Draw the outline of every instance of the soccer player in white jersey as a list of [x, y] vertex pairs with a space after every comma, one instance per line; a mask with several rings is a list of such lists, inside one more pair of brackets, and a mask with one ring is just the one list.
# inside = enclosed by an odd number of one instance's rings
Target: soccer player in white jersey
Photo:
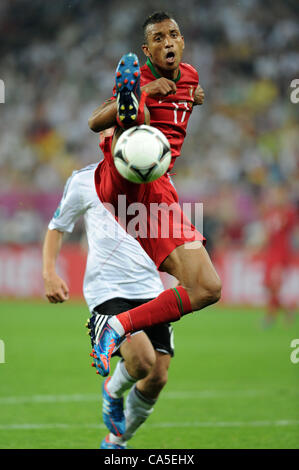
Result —
[[[75, 171], [66, 183], [62, 199], [48, 227], [43, 248], [43, 273], [46, 296], [51, 303], [65, 302], [69, 297], [69, 291], [66, 283], [56, 272], [56, 260], [60, 250], [64, 232], [71, 232], [78, 217], [83, 213], [88, 243], [88, 255], [83, 288], [84, 296], [89, 308], [91, 315], [88, 325], [93, 346], [106, 324], [110, 316], [140, 305], [154, 298], [164, 290], [154, 263], [143, 250], [138, 242], [125, 231], [100, 201], [96, 193], [94, 182], [94, 174], [98, 164], [93, 164], [79, 171]], [[103, 419], [110, 432], [102, 441], [101, 449], [125, 449], [127, 442], [150, 414], [161, 390], [167, 382], [167, 372], [173, 351], [173, 332], [170, 324], [161, 324], [136, 333], [128, 340], [123, 341], [114, 353], [122, 356], [112, 376], [107, 378], [103, 384]], [[130, 388], [124, 412], [123, 393]]]

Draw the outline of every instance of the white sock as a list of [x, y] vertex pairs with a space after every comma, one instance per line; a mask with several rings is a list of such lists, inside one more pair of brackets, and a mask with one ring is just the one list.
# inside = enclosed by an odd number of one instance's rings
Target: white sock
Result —
[[109, 439], [112, 443], [124, 446], [126, 446], [128, 440], [135, 434], [137, 430], [146, 420], [153, 411], [153, 406], [157, 400], [152, 400], [145, 397], [138, 391], [135, 384], [132, 388], [127, 396], [125, 413], [126, 419], [126, 429], [125, 433], [121, 436], [116, 436], [110, 432]]
[[110, 432], [108, 436], [109, 441], [113, 443], [111, 444], [119, 444], [117, 445], [126, 447], [127, 443], [128, 442], [124, 441], [123, 436], [114, 436], [116, 435], [111, 433], [113, 432]]
[[138, 428], [142, 425], [153, 411], [153, 407], [156, 401], [145, 397], [138, 391], [135, 384], [130, 391], [127, 397], [125, 410], [126, 424], [126, 431], [122, 437], [125, 442], [132, 438], [132, 437], [136, 432]]
[[126, 447], [126, 441], [123, 440], [122, 436], [117, 436], [112, 433], [109, 433], [108, 437], [109, 441], [113, 443], [114, 444], [121, 445]]
[[118, 319], [117, 320], [116, 316], [112, 316], [108, 321], [108, 323], [120, 336], [124, 336], [125, 335], [125, 331], [122, 325]]
[[117, 364], [113, 374], [106, 387], [111, 396], [115, 398], [120, 398], [127, 389], [131, 388], [136, 381], [133, 377], [131, 377], [126, 368], [125, 363], [122, 358]]

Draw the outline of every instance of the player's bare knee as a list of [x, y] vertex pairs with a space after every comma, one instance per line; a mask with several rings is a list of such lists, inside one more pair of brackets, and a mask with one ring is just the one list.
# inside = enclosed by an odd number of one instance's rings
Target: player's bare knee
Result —
[[221, 297], [221, 292], [222, 286], [221, 281], [218, 277], [214, 277], [205, 287], [204, 292], [204, 299], [206, 303], [206, 305], [210, 305], [215, 303], [219, 301]]
[[211, 305], [219, 301], [221, 297], [221, 293], [222, 285], [220, 278], [217, 276], [213, 276], [215, 277], [209, 279], [204, 282], [200, 283], [192, 289], [191, 296], [192, 305], [194, 310], [202, 308], [206, 306]]

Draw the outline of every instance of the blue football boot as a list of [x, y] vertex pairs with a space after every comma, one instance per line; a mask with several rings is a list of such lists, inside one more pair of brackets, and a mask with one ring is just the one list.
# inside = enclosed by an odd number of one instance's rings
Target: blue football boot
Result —
[[[116, 86], [115, 95], [117, 99], [117, 109], [118, 123], [125, 128], [139, 124], [136, 122], [139, 108], [139, 102], [141, 97], [140, 82], [140, 70], [138, 58], [135, 53], [128, 53], [121, 58], [117, 67], [115, 75], [115, 82]], [[141, 122], [142, 125], [145, 122]]]
[[111, 376], [104, 381], [102, 389], [103, 395], [103, 406], [102, 410], [103, 416], [103, 420], [110, 432], [117, 436], [124, 434], [126, 425], [126, 422], [123, 410], [123, 397], [119, 398], [115, 398], [111, 396], [107, 388], [107, 385], [111, 378]]
[[110, 369], [110, 364], [111, 356], [115, 348], [119, 346], [123, 338], [110, 326], [108, 322], [107, 322], [101, 332], [98, 340], [97, 344], [94, 345], [93, 352], [91, 355], [95, 360], [94, 365], [97, 369], [97, 373], [104, 377], [109, 375]]

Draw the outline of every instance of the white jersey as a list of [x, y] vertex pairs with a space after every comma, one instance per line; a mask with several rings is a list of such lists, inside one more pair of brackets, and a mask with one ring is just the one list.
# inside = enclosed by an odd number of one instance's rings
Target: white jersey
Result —
[[118, 297], [130, 299], [148, 299], [157, 297], [164, 289], [155, 265], [136, 240], [125, 231], [116, 221], [112, 214], [106, 209], [97, 196], [94, 180], [94, 175], [97, 164], [93, 164], [79, 171], [75, 171], [66, 183], [62, 199], [48, 227], [51, 230], [56, 229], [62, 232], [72, 232], [76, 221], [83, 213], [89, 249], [85, 273], [83, 289], [84, 296], [90, 310], [107, 300]]

